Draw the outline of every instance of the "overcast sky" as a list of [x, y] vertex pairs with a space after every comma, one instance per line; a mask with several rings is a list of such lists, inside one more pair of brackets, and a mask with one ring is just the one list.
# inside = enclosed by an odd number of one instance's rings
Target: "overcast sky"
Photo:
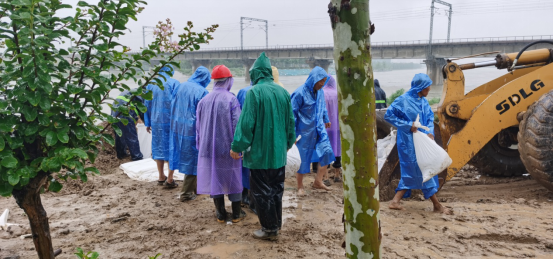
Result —
[[[212, 24], [219, 24], [220, 28], [215, 34], [215, 40], [204, 48], [233, 47], [240, 47], [240, 17], [250, 17], [269, 20], [269, 45], [328, 44], [332, 44], [332, 33], [327, 12], [328, 0], [160, 0], [150, 0], [143, 13], [139, 15], [137, 23], [133, 20], [129, 26], [132, 31], [120, 39], [121, 43], [129, 46], [135, 50], [142, 46], [142, 26], [154, 26], [158, 21], [170, 18], [180, 33], [187, 21], [192, 21], [198, 30]], [[468, 38], [514, 36], [553, 35], [553, 0], [446, 0], [454, 6], [451, 30], [451, 39]], [[419, 40], [427, 40], [429, 36], [430, 14], [431, 0], [370, 0], [371, 21], [376, 24], [376, 31], [371, 38], [372, 42]], [[265, 32], [259, 28], [263, 23], [248, 23], [244, 35], [244, 46], [265, 46]], [[436, 5], [438, 9], [434, 22], [434, 39], [445, 39], [447, 35], [447, 25], [446, 6]], [[67, 0], [63, 2], [75, 5], [78, 0]], [[151, 41], [153, 37], [150, 32], [146, 39]]]

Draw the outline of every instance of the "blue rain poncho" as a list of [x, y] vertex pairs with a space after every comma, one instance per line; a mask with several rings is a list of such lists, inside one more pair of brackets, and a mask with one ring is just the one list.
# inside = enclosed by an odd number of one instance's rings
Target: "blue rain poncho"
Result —
[[172, 93], [179, 87], [180, 82], [172, 78], [173, 70], [170, 66], [165, 66], [159, 72], [163, 75], [158, 78], [163, 82], [164, 90], [162, 90], [156, 85], [148, 85], [146, 89], [153, 92], [153, 99], [145, 101], [145, 106], [148, 107], [144, 117], [145, 127], [151, 127], [152, 141], [152, 158], [155, 160], [160, 160], [169, 161], [169, 139], [170, 133]]
[[197, 106], [201, 99], [207, 95], [208, 91], [205, 89], [211, 81], [211, 75], [207, 68], [200, 66], [191, 77], [188, 81], [183, 83], [179, 86], [178, 90], [173, 92], [173, 98], [170, 112], [171, 116], [170, 139], [169, 143], [170, 149], [169, 166], [171, 170], [176, 170], [187, 175], [197, 175], [198, 151], [196, 147], [196, 112]]
[[399, 154], [401, 173], [401, 179], [395, 192], [402, 190], [409, 190], [405, 193], [404, 198], [410, 197], [412, 189], [421, 189], [426, 200], [436, 193], [439, 187], [438, 176], [436, 176], [427, 182], [423, 183], [422, 173], [417, 163], [413, 139], [413, 134], [410, 130], [418, 114], [420, 117], [420, 123], [430, 129], [429, 132], [419, 128], [418, 130], [426, 134], [434, 134], [434, 114], [426, 98], [418, 96], [418, 93], [431, 85], [433, 81], [425, 74], [417, 74], [413, 79], [411, 85], [411, 89], [401, 96], [396, 99], [388, 108], [384, 119], [390, 123], [398, 129], [397, 138], [398, 154]]
[[315, 67], [310, 73], [305, 83], [291, 94], [291, 99], [295, 121], [296, 136], [301, 135], [301, 139], [296, 144], [300, 153], [301, 163], [298, 173], [303, 174], [310, 172], [310, 164], [313, 162], [319, 162], [322, 166], [326, 166], [335, 160], [335, 157], [325, 128], [324, 121], [328, 122], [325, 99], [323, 90], [321, 89], [315, 93], [314, 88], [315, 84], [322, 79], [327, 78], [325, 86], [330, 77], [321, 67]]
[[[254, 82], [250, 82], [250, 85], [240, 90], [239, 91], [236, 97], [237, 98], [240, 105], [241, 110], [242, 109], [244, 104], [247, 92], [252, 88], [252, 83]], [[243, 167], [242, 168], [242, 179], [243, 187], [247, 189], [250, 189], [250, 180], [249, 182], [250, 176], [250, 172], [249, 168]]]

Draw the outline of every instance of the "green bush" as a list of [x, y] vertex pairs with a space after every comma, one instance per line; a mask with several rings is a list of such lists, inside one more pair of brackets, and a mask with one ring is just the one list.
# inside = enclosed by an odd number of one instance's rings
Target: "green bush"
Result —
[[397, 98], [405, 93], [405, 91], [404, 89], [400, 89], [392, 93], [392, 95], [387, 98], [387, 105], [391, 105], [395, 100]]

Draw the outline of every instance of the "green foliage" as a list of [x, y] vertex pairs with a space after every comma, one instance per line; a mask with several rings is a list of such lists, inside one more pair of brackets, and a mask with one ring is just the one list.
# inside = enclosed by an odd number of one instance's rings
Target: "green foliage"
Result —
[[[0, 5], [0, 38], [5, 44], [0, 81], [0, 196], [10, 196], [13, 190], [22, 188], [38, 175], [48, 175], [50, 191], [59, 191], [63, 185], [57, 180], [65, 180], [69, 177], [86, 181], [88, 172], [98, 173], [97, 169], [87, 166], [88, 161], [94, 161], [98, 153], [97, 145], [114, 144], [113, 137], [105, 132], [108, 127], [99, 126], [96, 122], [107, 121], [116, 123], [129, 115], [129, 106], [114, 108], [118, 114], [115, 118], [102, 111], [101, 106], [105, 104], [111, 107], [110, 90], [131, 90], [122, 80], [134, 80], [143, 90], [149, 83], [163, 88], [162, 81], [157, 78], [159, 70], [167, 64], [178, 66], [173, 60], [175, 56], [185, 51], [196, 51], [201, 44], [210, 42], [217, 25], [207, 28], [203, 33], [192, 32], [193, 25], [190, 21], [176, 42], [169, 42], [165, 33], [160, 33], [151, 45], [135, 54], [126, 53], [131, 49], [116, 41], [127, 31], [127, 23], [141, 12], [146, 2], [141, 0], [99, 0], [95, 5], [88, 1], [78, 1], [73, 16], [61, 17], [61, 9], [74, 8], [57, 0], [1, 0]], [[168, 57], [149, 71], [142, 66], [152, 58], [164, 55]], [[151, 100], [153, 94], [138, 90], [131, 93]]]
[[159, 253], [154, 256], [149, 256], [148, 259], [156, 259], [160, 256], [162, 255]]
[[77, 253], [75, 253], [76, 256], [81, 259], [97, 259], [99, 256], [100, 255], [96, 252], [89, 252], [85, 254], [82, 249], [78, 247], [77, 249]]
[[404, 89], [400, 89], [392, 93], [392, 95], [387, 98], [387, 104], [390, 105], [394, 102], [396, 98], [397, 98], [405, 93], [405, 91]]
[[428, 99], [429, 105], [439, 104], [438, 103], [440, 102], [440, 98], [437, 97], [435, 98]]

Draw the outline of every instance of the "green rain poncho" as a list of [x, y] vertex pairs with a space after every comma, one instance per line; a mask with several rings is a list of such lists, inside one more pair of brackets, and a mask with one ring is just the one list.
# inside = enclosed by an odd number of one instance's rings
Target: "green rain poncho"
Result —
[[253, 65], [250, 71], [250, 76], [253, 87], [247, 93], [240, 118], [239, 119], [231, 148], [235, 152], [243, 152], [244, 166], [251, 169], [277, 169], [286, 165], [287, 157], [287, 151], [294, 145], [295, 139], [295, 123], [291, 103], [290, 95], [283, 87], [273, 82], [272, 70], [270, 61], [263, 52]]

